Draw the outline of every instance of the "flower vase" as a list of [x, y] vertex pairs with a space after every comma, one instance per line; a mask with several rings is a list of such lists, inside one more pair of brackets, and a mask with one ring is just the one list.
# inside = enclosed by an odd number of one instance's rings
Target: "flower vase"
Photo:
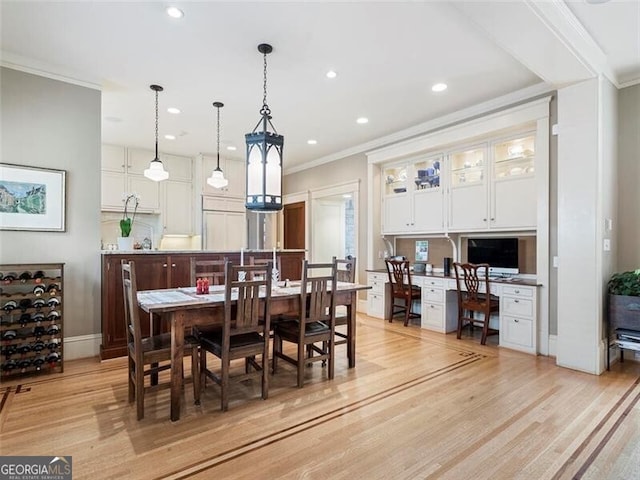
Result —
[[117, 242], [118, 250], [121, 251], [132, 251], [134, 246], [134, 239], [131, 235], [127, 237], [117, 237]]

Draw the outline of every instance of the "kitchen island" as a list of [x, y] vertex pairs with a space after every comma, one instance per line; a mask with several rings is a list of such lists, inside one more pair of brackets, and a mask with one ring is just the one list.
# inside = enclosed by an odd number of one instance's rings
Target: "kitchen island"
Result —
[[[136, 267], [138, 291], [191, 286], [190, 269], [191, 259], [206, 260], [220, 260], [226, 258], [235, 263], [240, 263], [240, 251], [160, 251], [152, 250], [114, 251], [108, 250], [102, 252], [102, 332], [101, 359], [109, 359], [126, 355], [126, 332], [124, 316], [124, 305], [122, 285], [122, 277], [120, 265], [122, 260], [134, 260]], [[302, 261], [305, 257], [305, 250], [277, 250], [276, 255], [280, 260], [282, 271], [279, 278], [294, 280], [301, 279]], [[272, 259], [273, 250], [243, 250], [244, 262], [248, 264], [251, 256], [257, 259]], [[149, 335], [149, 322], [142, 321], [143, 335]], [[141, 319], [146, 318], [146, 314], [140, 310]]]

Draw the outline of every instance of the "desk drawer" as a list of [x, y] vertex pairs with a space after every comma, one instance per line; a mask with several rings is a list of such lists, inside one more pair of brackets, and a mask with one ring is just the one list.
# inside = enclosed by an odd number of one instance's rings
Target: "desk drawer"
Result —
[[433, 304], [422, 302], [421, 323], [421, 327], [427, 329], [443, 333], [445, 332], [444, 323], [444, 309], [443, 305]]
[[444, 279], [429, 277], [424, 277], [423, 280], [423, 287], [434, 287], [443, 288], [445, 283]]
[[533, 346], [533, 324], [532, 320], [507, 316], [504, 316], [501, 328], [501, 343], [508, 347], [520, 347], [524, 349], [531, 349]]
[[444, 290], [441, 288], [434, 288], [427, 286], [423, 286], [422, 291], [422, 301], [430, 303], [444, 303]]
[[533, 298], [533, 288], [524, 287], [509, 285], [502, 285], [502, 295], [508, 295], [526, 297]]
[[382, 294], [384, 294], [385, 284], [388, 279], [387, 275], [379, 273], [368, 273], [368, 285], [372, 287], [370, 291]]
[[369, 291], [367, 301], [367, 315], [378, 318], [384, 318], [385, 312], [385, 308], [384, 295], [379, 294]]
[[504, 295], [500, 300], [500, 309], [506, 314], [521, 316], [532, 317], [533, 315], [533, 300], [529, 299], [509, 297]]

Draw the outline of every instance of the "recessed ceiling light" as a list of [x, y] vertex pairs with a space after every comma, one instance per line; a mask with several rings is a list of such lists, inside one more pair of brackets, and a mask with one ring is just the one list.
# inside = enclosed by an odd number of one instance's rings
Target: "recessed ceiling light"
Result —
[[164, 138], [168, 140], [175, 140], [176, 138], [176, 136], [175, 135], [167, 134], [163, 136], [165, 137]]
[[167, 107], [167, 112], [173, 114], [180, 114], [181, 112], [182, 111], [178, 108], [174, 107], [169, 107], [168, 109]]
[[170, 6], [172, 7], [167, 7], [166, 12], [170, 17], [178, 19], [183, 17], [184, 15], [183, 11], [176, 7]]
[[337, 77], [337, 73], [335, 71], [331, 70], [329, 70], [326, 74], [327, 77], [331, 79], [335, 78]]
[[365, 124], [369, 122], [368, 118], [364, 117], [360, 117], [356, 120], [358, 124]]
[[227, 150], [232, 151], [236, 151], [237, 149], [237, 147], [233, 146], [227, 146], [227, 148], [226, 146]]
[[444, 91], [448, 88], [447, 84], [443, 83], [436, 83], [431, 88], [433, 92], [440, 92]]
[[313, 139], [309, 139], [308, 141], [307, 139], [307, 143], [310, 145], [315, 145], [317, 144], [317, 140]]

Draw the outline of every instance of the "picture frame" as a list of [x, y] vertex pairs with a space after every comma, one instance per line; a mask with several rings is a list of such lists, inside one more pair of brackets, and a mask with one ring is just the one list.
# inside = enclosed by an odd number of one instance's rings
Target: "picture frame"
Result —
[[422, 261], [426, 262], [428, 259], [429, 246], [428, 248], [429, 241], [425, 240], [415, 241], [415, 253], [416, 251], [415, 260], [418, 261]]
[[35, 231], [50, 231], [65, 232], [65, 221], [66, 171], [0, 163], [0, 230]]

